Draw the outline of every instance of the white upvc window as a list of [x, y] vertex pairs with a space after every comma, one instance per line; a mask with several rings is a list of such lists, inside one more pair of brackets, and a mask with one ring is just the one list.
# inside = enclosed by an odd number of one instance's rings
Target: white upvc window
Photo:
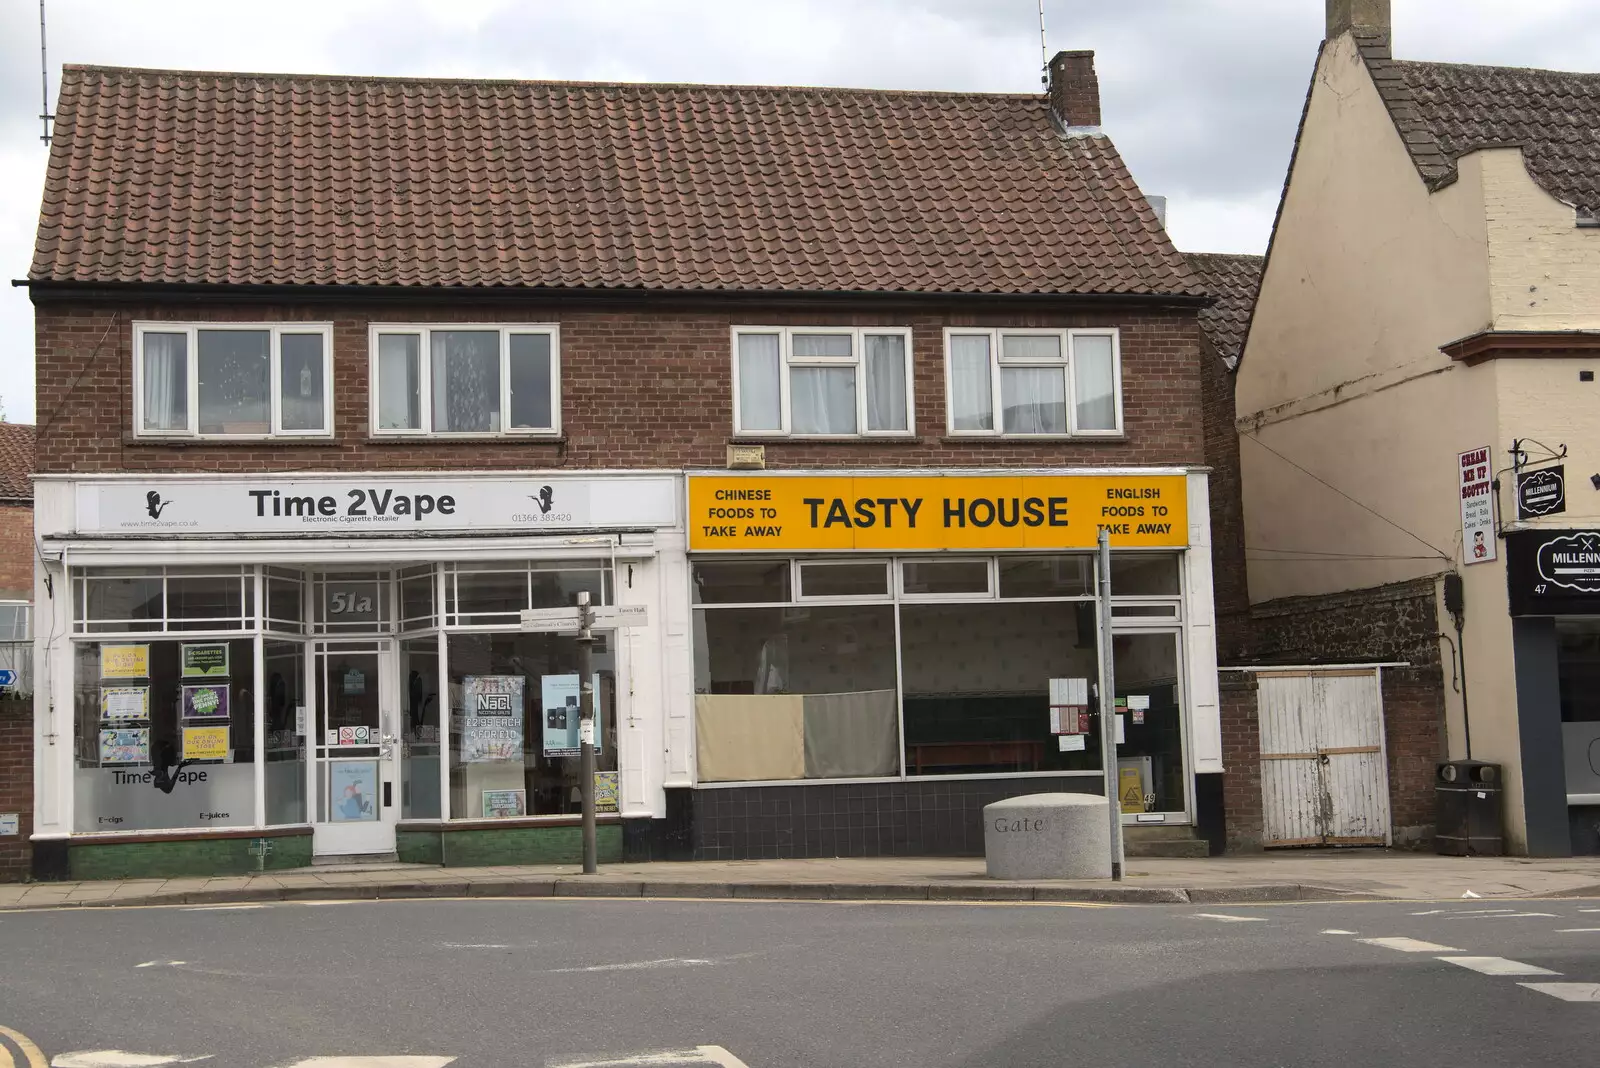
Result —
[[1018, 436], [1113, 436], [1122, 433], [1122, 408], [1119, 335], [1115, 329], [1055, 330], [983, 330], [954, 328], [945, 330], [948, 431], [953, 435]]
[[370, 423], [374, 435], [557, 435], [560, 430], [559, 328], [553, 324], [448, 324], [420, 325], [377, 323], [370, 326]]
[[733, 332], [734, 430], [738, 434], [808, 437], [910, 436], [915, 425], [911, 385], [911, 330], [900, 328], [774, 327], [734, 327]]
[[147, 437], [280, 437], [330, 436], [332, 432], [332, 329], [330, 324], [290, 323], [264, 324], [143, 322], [134, 324], [134, 406], [136, 435]]

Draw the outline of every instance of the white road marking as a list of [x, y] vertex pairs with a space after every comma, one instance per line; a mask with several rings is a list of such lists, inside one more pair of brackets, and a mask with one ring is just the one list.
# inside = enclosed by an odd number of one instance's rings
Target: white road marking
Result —
[[1352, 935], [1357, 932], [1341, 929], [1325, 929], [1319, 933], [1327, 935]]
[[1500, 957], [1474, 956], [1443, 956], [1436, 958], [1483, 974], [1499, 976], [1520, 975], [1558, 975], [1562, 973]]
[[452, 1056], [328, 1056], [324, 1057], [312, 1057], [294, 1062], [283, 1068], [444, 1068], [458, 1059]]
[[1581, 908], [1577, 910], [1581, 913], [1600, 913], [1600, 908]]
[[1588, 927], [1584, 928], [1580, 928], [1558, 929], [1556, 933], [1589, 933], [1600, 932], [1600, 928], [1594, 927]]
[[1409, 953], [1459, 952], [1455, 948], [1405, 937], [1360, 938], [1359, 942]]
[[1195, 918], [1203, 918], [1225, 922], [1268, 922], [1265, 918], [1260, 917], [1242, 916], [1222, 914], [1196, 913], [1191, 915]]
[[702, 966], [714, 964], [714, 960], [694, 958], [667, 958], [656, 960], [611, 964], [572, 968], [550, 969], [550, 974], [586, 973], [639, 970], [650, 970], [664, 968]]
[[484, 943], [467, 943], [445, 942], [439, 944], [443, 948], [480, 949], [507, 949], [512, 948], [510, 944]]
[[721, 1046], [703, 1045], [689, 1050], [653, 1052], [600, 1060], [550, 1062], [550, 1068], [642, 1068], [646, 1066], [697, 1065], [707, 1064], [728, 1068], [749, 1068], [743, 1061]]
[[[1540, 912], [1525, 912], [1507, 911], [1502, 913], [1480, 915], [1472, 917], [1478, 919], [1521, 918], [1535, 917], [1550, 918], [1556, 918], [1556, 914]], [[1467, 914], [1458, 914], [1464, 916]]]
[[268, 907], [266, 904], [255, 904], [222, 905], [214, 906], [184, 906], [183, 911], [237, 911], [263, 909]]
[[162, 1066], [192, 1063], [211, 1059], [211, 1055], [196, 1056], [141, 1054], [118, 1050], [99, 1050], [95, 1051], [79, 1051], [60, 1054], [51, 1061], [52, 1068], [158, 1068]]
[[1482, 896], [1469, 889], [1462, 894], [1462, 898], [1467, 899], [1476, 899]]
[[139, 969], [154, 967], [174, 967], [183, 965], [187, 963], [186, 961], [176, 960], [161, 961], [157, 960], [144, 962], [134, 966]]
[[1518, 985], [1565, 1001], [1578, 1002], [1600, 1002], [1600, 984], [1594, 983], [1519, 983]]

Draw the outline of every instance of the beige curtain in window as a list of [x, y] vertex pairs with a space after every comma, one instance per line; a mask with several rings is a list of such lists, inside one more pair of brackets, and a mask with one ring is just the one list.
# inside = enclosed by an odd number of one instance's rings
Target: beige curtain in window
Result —
[[804, 736], [805, 774], [807, 778], [838, 778], [894, 775], [898, 773], [898, 737], [895, 690], [883, 690], [814, 695], [804, 697]]
[[760, 781], [801, 779], [805, 775], [804, 698], [798, 695], [696, 695], [696, 715], [698, 778], [703, 782]]

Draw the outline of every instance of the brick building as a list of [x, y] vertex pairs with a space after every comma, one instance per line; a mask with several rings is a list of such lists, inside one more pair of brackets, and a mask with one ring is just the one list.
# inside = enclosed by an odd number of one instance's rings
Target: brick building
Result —
[[602, 616], [596, 663], [604, 857], [967, 854], [982, 848], [977, 809], [1014, 792], [1103, 789], [1094, 736], [1052, 732], [1051, 704], [1093, 706], [1099, 658], [1091, 549], [1102, 522], [1113, 527], [1117, 699], [1125, 700], [1124, 821], [1187, 829], [1216, 816], [1221, 769], [1197, 313], [1208, 299], [1102, 131], [1092, 52], [1054, 58], [1045, 95], [230, 75], [67, 67], [29, 290], [36, 309], [40, 409], [60, 410], [40, 440], [40, 579], [54, 589], [36, 715], [58, 744], [40, 757], [35, 867], [42, 875], [241, 870], [363, 854], [456, 864], [571, 857], [576, 845], [576, 651], [572, 634], [540, 614], [588, 591]]
[[30, 627], [34, 573], [33, 500], [34, 426], [0, 422], [0, 668], [14, 671], [17, 680], [11, 687], [0, 689], [0, 881], [21, 879], [29, 870], [33, 778], [32, 669], [33, 654]]

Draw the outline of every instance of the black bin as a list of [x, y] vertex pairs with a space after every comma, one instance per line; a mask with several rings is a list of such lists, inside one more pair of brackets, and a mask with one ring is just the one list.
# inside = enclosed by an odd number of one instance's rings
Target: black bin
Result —
[[1504, 840], [1501, 765], [1471, 760], [1459, 760], [1438, 764], [1436, 771], [1436, 852], [1441, 855], [1466, 856], [1504, 856]]

